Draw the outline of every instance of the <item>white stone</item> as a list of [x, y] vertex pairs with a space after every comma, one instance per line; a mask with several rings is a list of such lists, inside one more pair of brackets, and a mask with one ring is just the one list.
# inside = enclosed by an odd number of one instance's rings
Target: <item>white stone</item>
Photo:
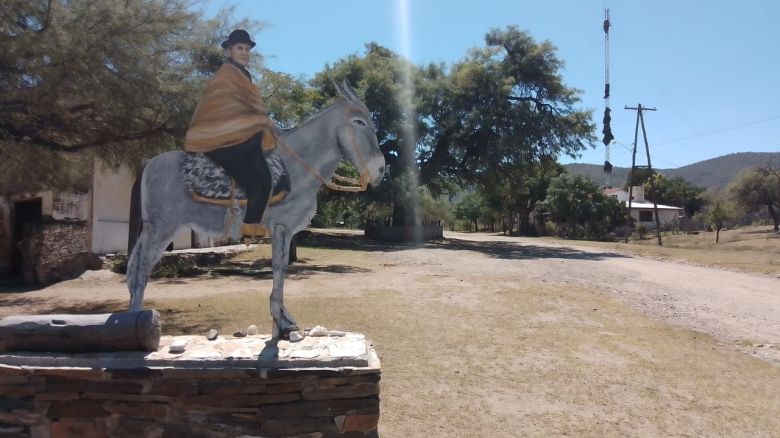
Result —
[[318, 325], [308, 331], [308, 335], [315, 337], [324, 337], [329, 336], [338, 337], [342, 337], [346, 335], [346, 332], [340, 331], [328, 330], [328, 329]]
[[248, 327], [247, 330], [246, 329], [248, 335], [257, 335], [258, 333], [258, 328], [257, 326], [253, 324]]
[[184, 338], [175, 338], [169, 347], [169, 353], [173, 354], [182, 353], [186, 350], [186, 347], [189, 341], [188, 339]]
[[308, 331], [308, 335], [316, 337], [327, 336], [329, 331], [325, 328], [321, 326], [318, 325]]
[[292, 331], [289, 335], [290, 342], [296, 342], [300, 341], [304, 339], [304, 337], [300, 332], [296, 331]]

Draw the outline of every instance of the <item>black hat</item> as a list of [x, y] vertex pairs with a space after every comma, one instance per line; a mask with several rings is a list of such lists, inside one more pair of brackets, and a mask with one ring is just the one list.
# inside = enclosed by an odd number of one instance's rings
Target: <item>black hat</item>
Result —
[[228, 39], [221, 44], [221, 47], [226, 49], [238, 43], [244, 43], [249, 45], [253, 48], [257, 44], [251, 40], [249, 34], [245, 30], [239, 29], [234, 31], [229, 35]]

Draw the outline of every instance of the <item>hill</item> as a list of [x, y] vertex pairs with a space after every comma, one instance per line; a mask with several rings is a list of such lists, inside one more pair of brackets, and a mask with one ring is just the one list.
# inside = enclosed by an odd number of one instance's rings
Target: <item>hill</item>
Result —
[[[733, 178], [749, 168], [770, 163], [776, 167], [780, 167], [780, 153], [765, 153], [744, 152], [726, 155], [674, 169], [657, 169], [669, 178], [681, 177], [694, 185], [705, 188], [721, 189], [727, 185]], [[603, 185], [605, 180], [602, 165], [573, 163], [564, 166], [570, 174], [584, 176]], [[612, 185], [616, 187], [622, 187], [628, 179], [629, 168], [614, 167], [612, 175]]]

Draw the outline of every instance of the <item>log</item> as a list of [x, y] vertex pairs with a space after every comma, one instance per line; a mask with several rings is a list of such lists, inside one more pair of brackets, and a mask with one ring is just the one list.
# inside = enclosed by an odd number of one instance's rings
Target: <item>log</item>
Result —
[[53, 315], [20, 315], [10, 316], [0, 319], [0, 351], [90, 352], [104, 352], [136, 350], [147, 351], [156, 351], [159, 346], [161, 331], [160, 314], [155, 310], [102, 314], [72, 315], [67, 314]]

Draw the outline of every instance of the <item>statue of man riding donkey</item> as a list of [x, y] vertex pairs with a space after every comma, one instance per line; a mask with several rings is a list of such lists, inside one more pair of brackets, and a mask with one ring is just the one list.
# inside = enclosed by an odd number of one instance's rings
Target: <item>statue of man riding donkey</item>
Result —
[[[277, 129], [266, 113], [262, 97], [246, 68], [250, 60], [250, 52], [255, 45], [245, 30], [234, 30], [222, 45], [229, 58], [209, 82], [196, 110], [184, 142], [184, 151], [172, 151], [158, 155], [148, 162], [134, 188], [131, 212], [131, 252], [127, 273], [131, 310], [141, 310], [149, 275], [178, 228], [185, 226], [213, 238], [268, 236], [272, 237], [273, 287], [270, 299], [270, 310], [273, 321], [273, 338], [287, 337], [299, 327], [283, 303], [283, 288], [292, 237], [308, 225], [316, 212], [317, 191], [323, 184], [333, 189], [347, 191], [363, 191], [369, 183], [377, 185], [383, 176], [385, 161], [380, 149], [368, 109], [348, 84], [334, 84], [342, 100], [318, 112], [296, 127], [285, 130]], [[360, 179], [343, 178], [334, 173], [344, 158], [360, 170]], [[347, 186], [332, 182], [333, 178], [348, 182]], [[240, 230], [237, 225], [243, 214]]]

